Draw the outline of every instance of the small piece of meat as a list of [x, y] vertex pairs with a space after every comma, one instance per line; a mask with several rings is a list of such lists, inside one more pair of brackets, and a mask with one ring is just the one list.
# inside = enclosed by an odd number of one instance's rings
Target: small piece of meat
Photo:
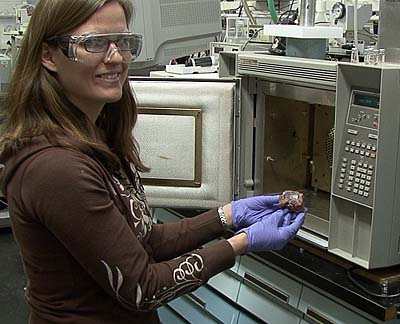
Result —
[[297, 191], [285, 191], [280, 195], [279, 200], [279, 207], [281, 208], [285, 208], [289, 209], [290, 212], [299, 212], [304, 211], [304, 207], [303, 202], [304, 195], [301, 193]]

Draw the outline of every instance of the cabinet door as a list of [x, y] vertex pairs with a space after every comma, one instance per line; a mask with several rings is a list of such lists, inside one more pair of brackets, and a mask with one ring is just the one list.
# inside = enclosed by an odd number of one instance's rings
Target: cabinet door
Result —
[[129, 79], [132, 90], [137, 100], [139, 113], [138, 120], [133, 132], [140, 146], [140, 152], [143, 162], [151, 168], [151, 172], [142, 174], [146, 192], [151, 207], [173, 207], [206, 208], [217, 207], [232, 200], [238, 183], [236, 179], [238, 175], [235, 156], [238, 139], [235, 132], [236, 118], [236, 82], [219, 80], [212, 81], [142, 78]]
[[206, 309], [206, 302], [191, 293], [185, 295], [169, 302], [168, 306], [171, 308], [188, 322], [192, 324], [217, 323], [223, 323], [220, 321], [210, 313]]
[[240, 312], [239, 317], [237, 323], [238, 324], [257, 324], [266, 323], [260, 320], [257, 320], [253, 317], [250, 316], [244, 312]]
[[192, 293], [194, 295], [200, 300], [204, 301], [204, 305], [206, 310], [216, 318], [221, 321], [221, 323], [229, 324], [236, 323], [238, 319], [239, 314], [239, 310], [232, 303], [228, 302], [225, 298], [218, 294], [207, 286], [203, 286], [198, 289]]
[[243, 278], [243, 282], [240, 287], [238, 298], [237, 302], [248, 311], [264, 321], [268, 323], [299, 323], [302, 316], [301, 312], [296, 309], [299, 301], [302, 285], [283, 274], [273, 269], [249, 256], [242, 256], [239, 268], [239, 273]]
[[161, 324], [187, 324], [190, 322], [188, 322], [171, 308], [167, 305], [158, 309], [158, 313], [160, 320]]
[[208, 284], [209, 285], [230, 299], [231, 301], [236, 302], [238, 295], [241, 279], [234, 270], [238, 263], [237, 260], [234, 267], [218, 274], [209, 279]]
[[349, 323], [366, 324], [371, 324], [373, 323], [366, 318], [329, 298], [307, 287], [303, 287], [300, 301], [299, 308], [305, 315], [305, 319], [310, 322], [314, 322], [332, 324], [345, 324]]

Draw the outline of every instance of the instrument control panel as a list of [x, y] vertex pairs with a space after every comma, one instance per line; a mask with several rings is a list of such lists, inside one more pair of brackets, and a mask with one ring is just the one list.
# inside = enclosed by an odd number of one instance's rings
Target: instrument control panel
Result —
[[372, 207], [375, 172], [378, 147], [379, 109], [380, 101], [380, 97], [378, 93], [356, 90], [352, 90], [349, 103], [344, 134], [340, 148], [340, 160], [336, 163], [337, 170], [334, 185], [334, 191], [339, 195]]

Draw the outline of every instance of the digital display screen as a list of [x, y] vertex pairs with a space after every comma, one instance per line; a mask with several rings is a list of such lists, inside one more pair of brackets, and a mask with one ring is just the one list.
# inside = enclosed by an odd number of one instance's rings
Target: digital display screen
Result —
[[379, 96], [369, 95], [370, 94], [355, 93], [354, 95], [353, 104], [361, 106], [368, 107], [372, 108], [379, 109]]

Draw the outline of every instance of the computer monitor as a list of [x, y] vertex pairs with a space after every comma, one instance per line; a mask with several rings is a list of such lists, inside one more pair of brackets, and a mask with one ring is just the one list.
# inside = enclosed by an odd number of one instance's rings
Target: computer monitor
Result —
[[209, 49], [210, 44], [221, 31], [220, 0], [133, 0], [134, 9], [135, 13], [130, 24], [130, 28], [133, 32], [143, 34], [144, 41], [142, 51], [138, 58], [131, 64], [130, 69], [137, 69], [166, 64], [172, 59], [186, 56]]

